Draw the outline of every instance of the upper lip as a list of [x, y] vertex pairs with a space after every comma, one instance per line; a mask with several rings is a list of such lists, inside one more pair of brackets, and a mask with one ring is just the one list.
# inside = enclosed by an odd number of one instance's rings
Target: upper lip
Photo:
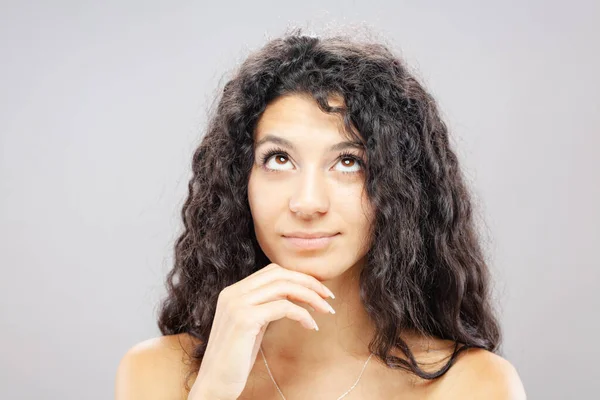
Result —
[[330, 232], [291, 232], [286, 234], [282, 236], [289, 237], [305, 238], [309, 239], [312, 238], [316, 238], [329, 237], [337, 234], [337, 232], [334, 233]]

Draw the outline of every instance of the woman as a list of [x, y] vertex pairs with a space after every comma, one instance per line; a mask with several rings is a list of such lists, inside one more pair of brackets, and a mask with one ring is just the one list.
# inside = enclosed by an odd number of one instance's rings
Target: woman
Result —
[[193, 173], [182, 215], [185, 228], [175, 245], [175, 266], [167, 277], [168, 294], [161, 307], [158, 324], [163, 336], [135, 345], [120, 362], [116, 380], [116, 399], [466, 399], [524, 399], [524, 391], [516, 370], [498, 354], [500, 331], [489, 298], [490, 278], [473, 221], [471, 200], [434, 99], [383, 44], [358, 42], [342, 36], [323, 38], [305, 36], [298, 30], [270, 42], [249, 56], [226, 86], [202, 142], [193, 157]]

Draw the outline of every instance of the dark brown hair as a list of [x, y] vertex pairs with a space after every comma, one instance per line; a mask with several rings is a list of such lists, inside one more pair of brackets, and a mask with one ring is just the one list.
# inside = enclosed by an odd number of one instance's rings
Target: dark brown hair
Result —
[[[253, 161], [253, 131], [258, 118], [272, 100], [287, 94], [311, 95], [324, 112], [337, 113], [342, 117], [348, 134], [365, 144], [367, 160], [365, 167], [365, 187], [376, 214], [371, 233], [372, 245], [360, 277], [360, 297], [376, 328], [376, 334], [368, 349], [392, 368], [403, 368], [425, 379], [434, 379], [445, 374], [463, 349], [475, 347], [497, 352], [500, 340], [500, 330], [491, 306], [489, 289], [490, 277], [474, 222], [472, 201], [456, 156], [449, 143], [448, 130], [432, 97], [409, 71], [402, 60], [380, 42], [354, 40], [346, 35], [319, 37], [303, 35], [301, 29], [294, 29], [249, 55], [226, 84], [200, 144], [193, 156], [189, 192], [181, 214], [185, 228], [176, 242], [174, 266], [166, 278], [168, 293], [161, 305], [157, 326], [164, 335], [186, 333], [200, 340], [193, 354], [195, 373], [205, 351], [220, 291], [270, 263], [256, 241], [247, 195], [247, 184]], [[400, 336], [405, 329], [457, 343], [447, 363], [437, 371], [427, 373], [417, 363], [411, 350]], [[327, 99], [334, 95], [342, 96], [345, 105], [338, 108], [329, 107]], [[391, 356], [392, 348], [401, 349], [407, 359]]]

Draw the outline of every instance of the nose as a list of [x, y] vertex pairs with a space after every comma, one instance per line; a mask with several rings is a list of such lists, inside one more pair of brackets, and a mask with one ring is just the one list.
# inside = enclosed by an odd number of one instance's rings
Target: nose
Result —
[[290, 199], [289, 206], [290, 210], [295, 213], [300, 217], [305, 218], [312, 218], [316, 217], [320, 214], [327, 212], [329, 208], [329, 202], [328, 189], [325, 177], [317, 171], [308, 171], [298, 174], [298, 176], [291, 178], [296, 180], [293, 185], [293, 194]]

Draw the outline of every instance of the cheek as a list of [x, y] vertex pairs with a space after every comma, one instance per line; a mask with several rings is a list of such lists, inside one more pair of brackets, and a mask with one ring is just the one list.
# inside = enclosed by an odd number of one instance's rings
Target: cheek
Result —
[[348, 216], [349, 225], [357, 228], [352, 232], [353, 240], [356, 246], [362, 248], [370, 246], [370, 229], [374, 221], [374, 211], [372, 206], [366, 197], [366, 195], [360, 200], [360, 192], [352, 198], [357, 200], [352, 205], [352, 210], [348, 212], [349, 218]]
[[248, 201], [253, 219], [256, 219], [256, 215], [260, 215], [263, 198], [261, 200], [259, 186], [255, 174], [251, 173], [249, 178], [248, 185]]
[[250, 180], [248, 188], [248, 200], [256, 234], [262, 236], [269, 233], [268, 231], [274, 228], [277, 217], [277, 199], [271, 195], [264, 195], [269, 191], [260, 190], [260, 185], [256, 185], [256, 182]]
[[373, 218], [373, 212], [372, 207], [365, 193], [357, 187], [348, 189], [338, 197], [341, 201], [337, 205], [340, 211], [345, 217], [349, 224], [362, 228], [366, 225], [368, 225]]

